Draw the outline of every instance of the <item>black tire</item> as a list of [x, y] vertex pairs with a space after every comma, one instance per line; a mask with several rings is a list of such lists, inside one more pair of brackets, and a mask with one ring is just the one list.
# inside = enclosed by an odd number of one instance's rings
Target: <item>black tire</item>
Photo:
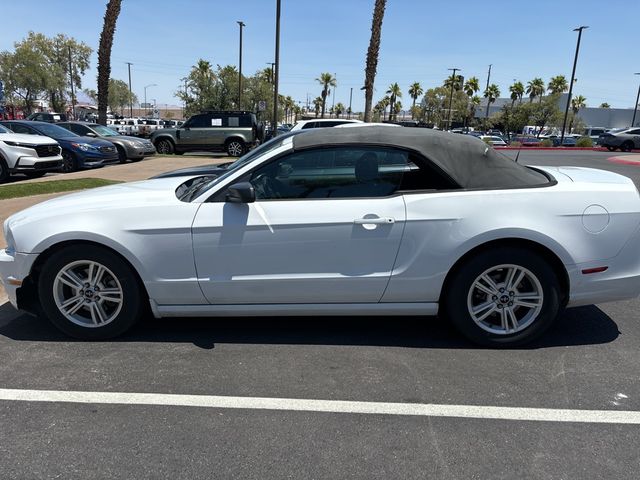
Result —
[[634, 147], [634, 143], [631, 141], [626, 141], [621, 145], [620, 150], [624, 152], [630, 152], [632, 151]]
[[[69, 336], [84, 340], [104, 340], [120, 335], [132, 327], [139, 319], [143, 312], [143, 292], [136, 274], [132, 269], [122, 258], [105, 248], [91, 245], [85, 245], [78, 247], [77, 245], [65, 248], [53, 254], [44, 264], [38, 280], [38, 294], [42, 312], [56, 327]], [[72, 263], [78, 261], [96, 262], [111, 271], [121, 286], [121, 307], [115, 313], [114, 319], [101, 326], [90, 327], [81, 325], [72, 321], [62, 313], [56, 303], [54, 289], [55, 279], [59, 272]], [[90, 310], [87, 305], [83, 305], [78, 311], [83, 315], [87, 315]], [[91, 294], [99, 296], [97, 290]]]
[[43, 176], [48, 172], [42, 171], [35, 171], [31, 172], [25, 172], [25, 176], [31, 179], [44, 177]]
[[66, 150], [62, 150], [63, 163], [62, 170], [64, 173], [68, 173], [76, 171], [79, 169], [78, 161], [73, 153]]
[[117, 153], [118, 151], [119, 163], [122, 163], [120, 164], [126, 163], [127, 159], [127, 155], [125, 150], [122, 146], [118, 145], [116, 145]]
[[616, 150], [616, 147], [610, 146], [608, 146], [606, 147], [608, 151], [613, 152]]
[[[460, 332], [473, 342], [483, 346], [494, 347], [517, 347], [530, 342], [542, 335], [555, 321], [560, 311], [561, 290], [557, 276], [547, 261], [533, 252], [524, 248], [506, 247], [482, 252], [466, 261], [454, 274], [450, 281], [446, 282], [443, 303], [443, 312]], [[493, 267], [498, 267], [506, 264], [524, 268], [537, 279], [542, 291], [542, 304], [537, 314], [531, 314], [531, 320], [522, 322], [523, 328], [515, 333], [496, 333], [487, 330], [487, 323], [495, 322], [495, 329], [500, 329], [499, 323], [503, 307], [496, 308], [486, 321], [479, 322], [486, 326], [482, 328], [472, 317], [467, 303], [479, 291], [472, 288], [477, 279], [485, 272]], [[496, 299], [495, 306], [502, 301], [495, 296], [490, 299], [487, 293], [485, 298], [478, 302], [481, 303]], [[526, 307], [516, 306], [511, 309], [522, 314], [528, 311]], [[524, 290], [531, 289], [522, 282], [528, 282], [528, 276], [520, 283]], [[506, 273], [507, 269], [497, 269], [495, 274]], [[509, 292], [505, 292], [503, 296], [508, 297]], [[511, 306], [514, 302], [503, 304]]]
[[172, 141], [165, 138], [163, 138], [156, 141], [155, 146], [158, 154], [173, 154], [175, 151], [175, 147]]
[[184, 155], [185, 152], [184, 151], [176, 150], [174, 152], [175, 155]]
[[0, 183], [4, 183], [5, 182], [9, 179], [10, 175], [10, 173], [6, 162], [2, 156], [0, 156]]
[[225, 145], [225, 149], [228, 155], [234, 157], [239, 157], [243, 155], [246, 151], [246, 146], [242, 140], [236, 138], [228, 139]]

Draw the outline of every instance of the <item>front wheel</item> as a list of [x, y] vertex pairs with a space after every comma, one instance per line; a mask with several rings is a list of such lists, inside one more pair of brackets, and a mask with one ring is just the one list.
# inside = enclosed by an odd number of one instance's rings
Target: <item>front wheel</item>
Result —
[[126, 163], [127, 159], [127, 155], [125, 150], [124, 148], [120, 146], [116, 146], [118, 154], [119, 159], [119, 163], [124, 164], [122, 163]]
[[535, 339], [550, 327], [558, 315], [560, 308], [560, 286], [554, 271], [545, 260], [532, 252], [521, 248], [508, 247], [484, 252], [472, 258], [459, 268], [452, 279], [445, 287], [449, 291], [443, 291], [444, 311], [460, 332], [472, 341], [481, 345], [495, 347], [507, 347], [524, 345]]
[[78, 163], [76, 159], [74, 154], [68, 151], [63, 150], [62, 154], [63, 160], [63, 164], [62, 168], [63, 172], [68, 173], [78, 170]]
[[616, 149], [617, 148], [612, 146], [608, 146], [606, 147], [609, 152], [614, 152]]
[[85, 245], [66, 248], [52, 255], [43, 266], [38, 282], [38, 294], [43, 313], [54, 325], [69, 336], [86, 340], [103, 340], [125, 333], [142, 315], [142, 292], [136, 275], [128, 264], [113, 252], [98, 246]]

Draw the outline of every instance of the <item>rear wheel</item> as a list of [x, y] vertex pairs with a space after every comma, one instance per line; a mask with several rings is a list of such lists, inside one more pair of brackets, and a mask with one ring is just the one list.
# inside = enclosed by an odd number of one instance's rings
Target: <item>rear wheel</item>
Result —
[[111, 338], [123, 333], [136, 323], [142, 313], [142, 294], [136, 274], [124, 260], [110, 251], [99, 246], [87, 245], [66, 248], [52, 255], [43, 266], [38, 283], [38, 293], [43, 312], [54, 325], [68, 335], [85, 340], [99, 340]]
[[631, 141], [626, 141], [620, 146], [621, 151], [628, 152], [632, 151], [634, 147], [634, 143]]
[[160, 139], [155, 144], [157, 152], [161, 154], [173, 154], [175, 149], [174, 146], [173, 142], [167, 139]]
[[229, 156], [236, 157], [240, 157], [245, 151], [245, 147], [244, 143], [240, 140], [236, 139], [232, 139], [226, 142], [226, 151]]
[[535, 339], [550, 327], [558, 315], [560, 308], [560, 286], [554, 271], [545, 260], [532, 252], [521, 248], [508, 247], [484, 252], [472, 258], [460, 267], [445, 287], [444, 298], [444, 311], [461, 333], [474, 342], [486, 346], [516, 346], [523, 345]]
[[606, 147], [608, 151], [613, 152], [616, 150], [616, 147], [610, 146], [608, 146]]

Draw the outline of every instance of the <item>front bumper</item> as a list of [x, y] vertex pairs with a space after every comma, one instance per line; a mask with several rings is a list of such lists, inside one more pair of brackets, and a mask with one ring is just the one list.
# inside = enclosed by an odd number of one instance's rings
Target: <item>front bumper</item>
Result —
[[28, 254], [12, 252], [2, 248], [0, 251], [0, 282], [4, 288], [11, 304], [18, 309], [17, 294], [17, 290], [21, 287], [24, 280], [28, 275], [34, 262], [38, 254]]
[[56, 156], [46, 157], [24, 156], [19, 157], [11, 171], [14, 172], [53, 171], [57, 171], [61, 169], [63, 165], [63, 160], [62, 156], [58, 155]]

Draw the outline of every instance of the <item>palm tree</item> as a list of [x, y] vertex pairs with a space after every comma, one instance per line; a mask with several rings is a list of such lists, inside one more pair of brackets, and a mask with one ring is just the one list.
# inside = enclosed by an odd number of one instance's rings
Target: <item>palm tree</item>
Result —
[[609, 104], [605, 102], [604, 102], [600, 104], [599, 108], [610, 108], [610, 104]]
[[327, 96], [329, 95], [330, 91], [329, 87], [337, 87], [337, 82], [335, 78], [332, 74], [328, 73], [322, 73], [319, 78], [316, 78], [316, 81], [322, 85], [323, 89], [321, 93], [322, 101], [321, 117], [324, 118], [326, 103]]
[[526, 93], [529, 95], [530, 101], [529, 103], [531, 103], [535, 97], [540, 96], [541, 99], [545, 91], [545, 87], [544, 82], [541, 78], [537, 77], [527, 83]]
[[373, 96], [373, 90], [378, 60], [382, 25], [386, 4], [386, 0], [375, 0], [372, 22], [370, 42], [367, 53], [366, 62], [364, 87], [365, 91], [365, 99], [364, 122], [371, 122], [371, 111]]
[[490, 84], [484, 93], [484, 97], [487, 98], [487, 102], [486, 113], [485, 118], [488, 118], [489, 110], [490, 105], [500, 96], [500, 90], [496, 84]]
[[510, 97], [512, 101], [512, 108], [513, 108], [515, 101], [519, 99], [521, 103], [525, 90], [524, 85], [519, 81], [515, 81], [509, 88], [510, 93], [511, 93]]
[[547, 88], [552, 94], [559, 94], [564, 92], [568, 90], [568, 83], [566, 79], [563, 75], [559, 75], [551, 78]]
[[334, 110], [335, 113], [337, 118], [340, 117], [341, 114], [345, 112], [345, 106], [340, 102], [339, 102], [335, 105]]
[[385, 95], [378, 103], [382, 112], [383, 117], [382, 120], [384, 121], [386, 118], [386, 109], [390, 104], [390, 97], [386, 96]]
[[98, 53], [98, 73], [97, 77], [98, 97], [98, 122], [103, 125], [106, 125], [106, 118], [108, 103], [108, 91], [111, 72], [110, 60], [116, 24], [121, 8], [121, 0], [110, 0], [106, 7], [102, 32], [100, 38]]
[[413, 101], [412, 106], [411, 112], [412, 116], [412, 120], [414, 117], [415, 105], [418, 97], [423, 94], [423, 90], [419, 82], [415, 82], [409, 86], [408, 92]]
[[573, 115], [570, 121], [568, 131], [571, 132], [574, 121], [580, 109], [586, 107], [586, 98], [581, 95], [574, 97], [571, 101], [571, 107]]
[[389, 120], [392, 121], [395, 119], [396, 113], [395, 107], [397, 98], [401, 98], [402, 94], [401, 89], [398, 82], [391, 84], [386, 92], [390, 97], [389, 103], [391, 106], [389, 117]]
[[470, 77], [465, 83], [463, 87], [463, 89], [466, 95], [471, 98], [472, 97], [479, 91], [480, 87], [478, 78], [474, 77]]
[[453, 84], [453, 87], [455, 91], [459, 91], [463, 88], [462, 81], [462, 76], [460, 75], [455, 75], [454, 79], [453, 74], [449, 76], [444, 80], [443, 85], [446, 89], [450, 90]]
[[394, 116], [394, 120], [397, 120], [397, 115], [402, 109], [402, 102], [400, 101], [396, 101], [393, 105]]
[[322, 97], [318, 96], [320, 97], [316, 97], [313, 101], [315, 116], [317, 118], [322, 107], [323, 103]]
[[477, 107], [481, 104], [481, 98], [476, 95], [475, 95], [471, 97], [469, 104], [469, 119], [473, 119], [475, 116], [476, 111]]

